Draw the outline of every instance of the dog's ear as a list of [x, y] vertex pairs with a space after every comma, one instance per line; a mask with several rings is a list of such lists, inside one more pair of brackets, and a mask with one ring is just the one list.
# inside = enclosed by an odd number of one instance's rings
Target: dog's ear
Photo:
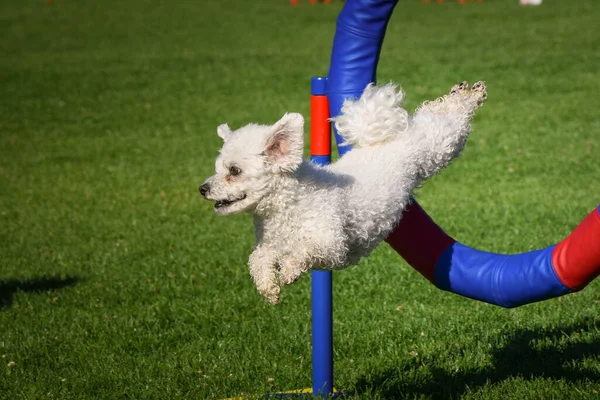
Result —
[[301, 163], [303, 158], [304, 142], [304, 120], [301, 114], [294, 113], [286, 113], [282, 118], [271, 127], [264, 152], [273, 165], [284, 171], [294, 171]]
[[218, 136], [223, 140], [225, 141], [227, 137], [231, 134], [232, 131], [228, 124], [223, 124], [219, 126], [218, 125], [217, 132]]

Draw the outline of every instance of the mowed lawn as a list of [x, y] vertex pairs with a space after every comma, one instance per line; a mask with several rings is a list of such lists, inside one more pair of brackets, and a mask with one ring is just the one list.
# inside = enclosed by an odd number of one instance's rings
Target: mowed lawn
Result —
[[[336, 17], [344, 3], [311, 6], [305, 0], [295, 9], [285, 0], [78, 1], [6, 0], [0, 1], [0, 399], [132, 399], [225, 398], [311, 387], [310, 275], [283, 290], [281, 305], [269, 306], [256, 292], [245, 265], [255, 239], [250, 215], [216, 218], [210, 203], [201, 199], [196, 188], [212, 172], [220, 144], [215, 127], [227, 121], [233, 128], [249, 122], [272, 123], [288, 110], [309, 114], [310, 77], [327, 74]], [[483, 3], [425, 4], [418, 0], [400, 0], [388, 29], [378, 73], [380, 82], [394, 80], [408, 93], [407, 109], [445, 93], [455, 82], [486, 80], [490, 97], [475, 119], [474, 130], [461, 159], [419, 189], [418, 201], [447, 232], [465, 244], [487, 251], [516, 253], [544, 247], [561, 240], [600, 202], [600, 3], [596, 0], [545, 0], [541, 7], [521, 8], [516, 0], [487, 0]], [[335, 386], [355, 399], [446, 398], [495, 399], [600, 398], [600, 282], [594, 282], [578, 294], [508, 310], [441, 292], [415, 272], [385, 244], [366, 260], [334, 275]]]

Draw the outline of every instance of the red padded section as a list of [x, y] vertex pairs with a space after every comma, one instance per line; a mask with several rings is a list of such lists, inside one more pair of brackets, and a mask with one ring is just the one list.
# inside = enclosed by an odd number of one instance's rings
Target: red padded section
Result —
[[561, 242], [556, 245], [553, 252], [552, 259], [553, 265], [557, 275], [564, 285], [575, 291], [581, 290], [591, 281], [600, 274], [600, 216], [599, 209], [595, 209], [580, 223], [570, 235]]
[[428, 215], [420, 206], [418, 203], [414, 202], [407, 207], [397, 228], [390, 234], [386, 240], [397, 253], [402, 257], [416, 270], [433, 283], [436, 264], [441, 254], [456, 241], [446, 234]]

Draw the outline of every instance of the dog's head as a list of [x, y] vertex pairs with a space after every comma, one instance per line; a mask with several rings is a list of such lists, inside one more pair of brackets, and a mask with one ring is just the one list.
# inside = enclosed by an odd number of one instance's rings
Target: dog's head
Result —
[[215, 201], [214, 211], [219, 215], [224, 215], [248, 211], [253, 211], [262, 198], [270, 192], [276, 177], [294, 172], [302, 162], [304, 143], [304, 120], [300, 114], [290, 113], [285, 115], [277, 122], [271, 126], [252, 124], [247, 125], [233, 132], [226, 123], [217, 128], [217, 134], [225, 141], [215, 165], [216, 174], [207, 179], [200, 187], [200, 192], [205, 199]]

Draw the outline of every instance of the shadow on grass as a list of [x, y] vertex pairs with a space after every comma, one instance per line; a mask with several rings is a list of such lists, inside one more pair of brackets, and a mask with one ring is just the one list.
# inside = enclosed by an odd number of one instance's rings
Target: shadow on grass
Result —
[[22, 281], [20, 280], [8, 280], [0, 281], [0, 311], [3, 309], [8, 307], [12, 304], [14, 293], [18, 291], [31, 292], [44, 292], [50, 290], [62, 289], [63, 288], [73, 286], [79, 282], [79, 279], [74, 277], [61, 278], [57, 277], [46, 277], [42, 278]]
[[589, 322], [585, 320], [575, 324], [551, 328], [519, 331], [511, 335], [511, 340], [507, 345], [492, 352], [491, 359], [491, 366], [474, 368], [461, 371], [447, 371], [439, 368], [428, 367], [432, 377], [425, 382], [406, 382], [406, 377], [409, 370], [418, 368], [414, 365], [402, 365], [359, 380], [356, 384], [356, 395], [375, 390], [383, 397], [392, 399], [422, 397], [423, 396], [438, 399], [459, 398], [466, 393], [488, 385], [492, 385], [516, 377], [528, 380], [538, 378], [562, 380], [571, 383], [586, 381], [600, 381], [600, 373], [573, 364], [590, 357], [597, 357], [600, 352], [600, 340], [589, 343], [565, 343], [560, 339], [585, 330], [600, 329], [600, 322]]

